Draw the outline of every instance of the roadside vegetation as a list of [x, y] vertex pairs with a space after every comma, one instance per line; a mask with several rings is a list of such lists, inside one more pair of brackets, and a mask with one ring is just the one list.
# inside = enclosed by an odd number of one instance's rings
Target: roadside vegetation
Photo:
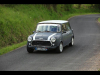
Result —
[[67, 20], [71, 17], [79, 15], [88, 14], [99, 14], [100, 10], [99, 12], [99, 5], [93, 4], [0, 4], [0, 55], [1, 55], [8, 52], [13, 50], [24, 45], [26, 45], [27, 41], [27, 37], [31, 34], [32, 34], [32, 31], [34, 31], [38, 22], [40, 21], [47, 20], [52, 20], [50, 19], [57, 20]]
[[98, 22], [100, 23], [100, 18], [98, 18]]

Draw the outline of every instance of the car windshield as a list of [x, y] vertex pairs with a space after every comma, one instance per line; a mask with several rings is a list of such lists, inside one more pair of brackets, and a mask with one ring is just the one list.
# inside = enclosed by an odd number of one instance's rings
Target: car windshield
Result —
[[59, 24], [38, 24], [36, 30], [36, 32], [60, 32], [61, 30], [61, 28]]

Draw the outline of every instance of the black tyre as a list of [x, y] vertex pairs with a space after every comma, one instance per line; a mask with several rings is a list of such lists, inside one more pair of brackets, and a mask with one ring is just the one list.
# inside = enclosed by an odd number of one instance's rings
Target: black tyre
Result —
[[63, 52], [63, 43], [61, 42], [58, 47], [57, 46], [56, 52], [61, 53]]
[[27, 52], [29, 53], [33, 53], [34, 50], [28, 47], [27, 48]]
[[72, 36], [71, 43], [70, 41], [69, 46], [73, 46], [74, 44], [74, 38]]

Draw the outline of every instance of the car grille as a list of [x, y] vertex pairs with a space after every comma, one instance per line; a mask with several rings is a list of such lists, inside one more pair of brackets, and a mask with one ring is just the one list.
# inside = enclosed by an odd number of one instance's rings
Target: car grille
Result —
[[50, 41], [34, 41], [33, 40], [32, 45], [43, 46], [51, 46], [51, 45]]

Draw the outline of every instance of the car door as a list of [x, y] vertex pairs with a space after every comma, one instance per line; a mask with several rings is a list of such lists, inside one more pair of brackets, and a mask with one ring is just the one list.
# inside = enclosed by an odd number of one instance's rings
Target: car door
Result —
[[67, 46], [65, 45], [68, 44], [68, 36], [69, 34], [67, 32], [67, 28], [65, 23], [63, 24], [62, 25], [62, 34], [63, 46]]
[[66, 22], [67, 33], [66, 31], [67, 35], [67, 40], [68, 44], [67, 42], [68, 45], [71, 41], [72, 35], [72, 30], [71, 29], [69, 21], [67, 24]]

